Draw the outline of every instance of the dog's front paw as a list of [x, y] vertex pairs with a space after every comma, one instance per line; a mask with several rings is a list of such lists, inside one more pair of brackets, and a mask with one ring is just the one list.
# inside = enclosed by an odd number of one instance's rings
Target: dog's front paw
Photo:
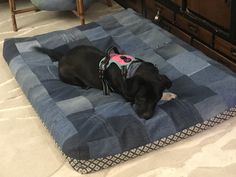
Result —
[[162, 97], [161, 100], [163, 100], [168, 101], [176, 98], [178, 96], [176, 94], [169, 92], [164, 92]]

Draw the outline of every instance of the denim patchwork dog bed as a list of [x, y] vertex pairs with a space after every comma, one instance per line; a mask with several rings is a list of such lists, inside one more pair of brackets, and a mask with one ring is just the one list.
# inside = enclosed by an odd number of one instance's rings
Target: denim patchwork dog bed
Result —
[[[236, 75], [225, 67], [204, 55], [200, 52], [129, 9], [110, 16], [106, 16], [95, 22], [62, 31], [58, 31], [32, 37], [22, 38], [6, 39], [4, 45], [4, 57], [19, 84], [58, 146], [66, 156], [73, 168], [82, 173], [86, 173], [103, 169], [175, 142], [195, 134], [224, 121], [236, 115]], [[79, 45], [93, 45], [103, 51], [111, 46], [116, 46], [123, 52], [156, 64], [162, 74], [166, 74], [172, 81], [173, 85], [169, 91], [176, 94], [178, 98], [168, 101], [162, 101], [158, 103], [153, 117], [148, 120], [140, 119], [133, 110], [131, 104], [127, 102], [117, 94], [113, 93], [109, 96], [105, 96], [101, 90], [93, 89], [85, 90], [77, 86], [69, 85], [62, 82], [58, 79], [57, 63], [53, 63], [47, 55], [34, 51], [33, 46], [40, 46], [55, 49], [59, 51], [65, 51]]]

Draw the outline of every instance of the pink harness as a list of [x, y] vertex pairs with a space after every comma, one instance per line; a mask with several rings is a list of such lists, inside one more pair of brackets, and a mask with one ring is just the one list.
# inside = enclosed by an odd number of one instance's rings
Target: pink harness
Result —
[[136, 59], [132, 56], [128, 55], [114, 54], [110, 54], [110, 59], [107, 67], [110, 67], [108, 66], [112, 63], [115, 63], [121, 70], [124, 66], [125, 67], [128, 69], [129, 65], [134, 61], [136, 61]]
[[[107, 54], [99, 63], [99, 77], [101, 78], [103, 86], [103, 90], [105, 95], [108, 95], [110, 90], [112, 91], [113, 90], [107, 81], [104, 77], [104, 73], [107, 68], [113, 63], [118, 66], [124, 79], [125, 79], [127, 78], [127, 74], [131, 67], [130, 67], [132, 63], [136, 62], [140, 62], [141, 60], [129, 55], [123, 54], [119, 54], [117, 49], [113, 47], [114, 48], [109, 49]], [[118, 53], [111, 53], [111, 50], [113, 50]]]

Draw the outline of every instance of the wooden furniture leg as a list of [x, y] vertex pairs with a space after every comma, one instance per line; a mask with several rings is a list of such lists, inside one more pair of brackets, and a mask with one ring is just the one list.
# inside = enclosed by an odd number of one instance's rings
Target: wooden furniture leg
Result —
[[79, 16], [81, 23], [83, 26], [85, 24], [84, 9], [84, 5], [83, 0], [76, 0], [76, 7], [77, 11], [76, 9], [76, 15]]
[[31, 7], [17, 10], [16, 8], [16, 4], [15, 0], [9, 0], [9, 4], [11, 15], [13, 27], [13, 30], [16, 31], [18, 30], [16, 20], [16, 14], [24, 13], [27, 12], [31, 11], [35, 11], [38, 9], [34, 7]]
[[14, 11], [15, 11], [16, 6], [15, 5], [15, 1], [13, 0], [9, 0], [9, 5], [11, 14], [13, 29], [15, 31], [17, 31], [17, 27], [15, 15]]
[[[79, 17], [82, 25], [86, 24], [85, 23], [84, 7], [84, 5], [83, 0], [76, 0], [76, 10], [72, 11], [76, 14], [75, 15]], [[112, 1], [110, 0], [106, 0], [108, 6], [111, 7], [112, 5]]]

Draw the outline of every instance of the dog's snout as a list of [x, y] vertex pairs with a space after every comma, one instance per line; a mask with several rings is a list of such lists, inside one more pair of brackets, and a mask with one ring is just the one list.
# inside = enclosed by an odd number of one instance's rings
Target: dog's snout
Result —
[[141, 114], [140, 117], [146, 119], [147, 119], [151, 118], [153, 114], [150, 112], [145, 112]]
[[147, 109], [141, 109], [143, 108], [139, 109], [141, 108], [135, 104], [134, 103], [133, 108], [139, 117], [145, 119], [149, 119], [153, 116], [154, 112], [154, 111], [152, 108], [151, 110], [146, 108]]

